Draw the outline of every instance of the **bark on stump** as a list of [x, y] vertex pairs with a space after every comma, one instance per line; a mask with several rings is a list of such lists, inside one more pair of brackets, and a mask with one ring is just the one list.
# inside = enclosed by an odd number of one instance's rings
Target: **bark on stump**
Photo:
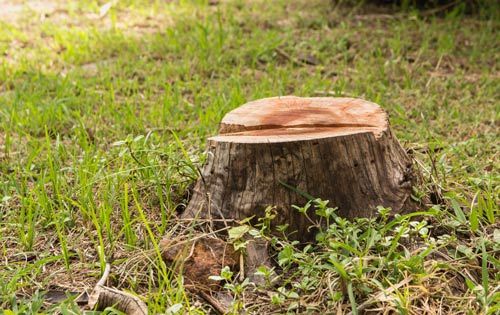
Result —
[[[184, 218], [227, 219], [242, 219], [253, 216], [262, 217], [267, 206], [276, 206], [278, 214], [273, 224], [289, 224], [288, 232], [297, 231], [295, 238], [301, 240], [310, 240], [312, 234], [307, 232], [310, 222], [290, 205], [304, 205], [308, 200], [296, 191], [301, 191], [315, 197], [330, 201], [329, 205], [337, 207], [339, 215], [347, 218], [376, 216], [376, 206], [390, 207], [395, 214], [411, 208], [411, 196], [413, 179], [412, 162], [389, 128], [388, 116], [378, 105], [364, 100], [349, 98], [303, 98], [287, 96], [262, 99], [248, 103], [228, 113], [221, 122], [219, 135], [208, 139], [208, 157], [191, 199], [183, 215]], [[314, 221], [314, 214], [310, 213]]]

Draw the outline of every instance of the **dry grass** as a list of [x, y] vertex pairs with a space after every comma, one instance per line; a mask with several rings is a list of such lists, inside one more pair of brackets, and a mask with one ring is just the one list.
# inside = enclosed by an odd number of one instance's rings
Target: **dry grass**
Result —
[[[51, 305], [39, 293], [50, 291], [91, 292], [107, 261], [112, 260], [112, 272], [108, 284], [142, 295], [152, 313], [209, 312], [213, 306], [184, 285], [183, 279], [158, 257], [158, 243], [166, 234], [171, 240], [191, 235], [194, 227], [175, 218], [203, 160], [204, 138], [214, 133], [223, 114], [250, 99], [284, 94], [351, 96], [366, 98], [381, 104], [391, 114], [391, 123], [403, 145], [411, 150], [422, 173], [422, 183], [415, 196], [432, 195], [440, 204], [420, 217], [402, 219], [385, 231], [390, 222], [347, 222], [339, 232], [325, 231], [327, 237], [306, 250], [282, 237], [260, 235], [271, 242], [276, 278], [268, 286], [239, 282], [237, 267], [224, 293], [234, 297], [234, 312], [267, 313], [345, 313], [354, 312], [425, 314], [496, 314], [499, 301], [498, 122], [498, 9], [494, 5], [473, 16], [453, 11], [437, 16], [421, 16], [415, 12], [374, 12], [368, 6], [332, 8], [329, 1], [173, 2], [119, 1], [106, 8], [106, 3], [94, 1], [57, 1], [19, 2], [11, 1], [0, 4], [0, 281], [0, 309], [5, 313], [72, 313], [80, 309], [71, 299]], [[362, 235], [369, 230], [382, 238], [372, 243]], [[423, 235], [416, 222], [426, 221], [428, 233]], [[398, 234], [408, 228], [408, 237]], [[345, 250], [345, 244], [357, 250]]]

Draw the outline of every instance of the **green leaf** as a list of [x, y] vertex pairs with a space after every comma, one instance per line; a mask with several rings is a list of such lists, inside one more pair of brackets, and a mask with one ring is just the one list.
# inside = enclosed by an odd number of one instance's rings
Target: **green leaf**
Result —
[[470, 220], [471, 231], [476, 232], [479, 226], [479, 221], [480, 213], [479, 213], [481, 209], [479, 206], [473, 207], [475, 206], [471, 206], [471, 211], [469, 220]]
[[248, 243], [248, 241], [242, 242], [244, 241], [238, 241], [240, 242], [235, 242], [234, 245], [234, 249], [237, 251], [241, 249], [245, 249], [247, 247]]
[[328, 261], [334, 266], [336, 271], [338, 272], [342, 279], [346, 280], [349, 279], [348, 273], [346, 271], [343, 265], [338, 262], [331, 254]]
[[452, 207], [455, 213], [455, 215], [459, 222], [463, 224], [466, 223], [467, 220], [465, 215], [457, 201], [455, 199], [451, 199], [451, 201]]
[[309, 200], [314, 200], [314, 197], [309, 194], [308, 193], [303, 191], [280, 180], [278, 180], [280, 184], [289, 189], [297, 193], [303, 197]]
[[493, 314], [498, 314], [500, 311], [500, 304], [496, 304], [498, 305], [493, 305], [492, 307], [488, 309], [487, 313], [488, 315]]
[[461, 244], [457, 246], [456, 249], [467, 257], [467, 258], [472, 259], [474, 258], [474, 254], [472, 249], [471, 248], [466, 246], [462, 244]]
[[178, 314], [181, 310], [183, 307], [184, 306], [180, 303], [177, 303], [171, 306], [166, 310], [166, 314]]
[[275, 305], [279, 305], [283, 303], [285, 299], [285, 297], [279, 294], [273, 294], [271, 297], [271, 303]]
[[233, 241], [242, 238], [246, 233], [250, 231], [250, 226], [246, 225], [242, 225], [240, 226], [234, 227], [228, 230], [228, 235], [229, 239]]
[[278, 264], [281, 266], [291, 261], [293, 257], [293, 250], [292, 246], [288, 245], [287, 245], [279, 252], [278, 257]]
[[221, 276], [224, 280], [228, 280], [228, 281], [232, 278], [233, 274], [234, 273], [230, 270], [229, 266], [225, 266], [225, 267], [221, 269]]
[[494, 224], [496, 220], [495, 219], [494, 208], [495, 210], [495, 205], [492, 201], [488, 196], [488, 194], [485, 199], [482, 194], [479, 194], [477, 203], [477, 207], [479, 210], [479, 216], [483, 216], [483, 211], [487, 219], [490, 224]]
[[258, 267], [256, 272], [254, 272], [255, 275], [259, 275], [261, 276], [268, 277], [270, 275], [270, 271], [268, 267], [264, 265], [262, 265]]
[[293, 291], [292, 291], [290, 292], [289, 292], [287, 297], [291, 299], [299, 299], [299, 297], [298, 293], [297, 293]]
[[482, 284], [485, 294], [485, 296], [488, 296], [489, 282], [489, 276], [487, 264], [488, 264], [488, 253], [487, 253], [484, 241], [481, 243], [482, 255], [482, 264], [481, 268]]
[[342, 248], [355, 255], [361, 257], [363, 254], [358, 250], [349, 245], [344, 243], [336, 242], [332, 241], [330, 244], [330, 246], [334, 249], [338, 248]]
[[353, 315], [357, 315], [358, 314], [356, 301], [355, 298], [353, 291], [352, 284], [352, 282], [349, 282], [347, 286], [347, 288], [350, 304], [351, 302], [352, 313]]
[[465, 277], [465, 282], [467, 286], [470, 291], [473, 291], [475, 287], [475, 285], [470, 279], [466, 278]]

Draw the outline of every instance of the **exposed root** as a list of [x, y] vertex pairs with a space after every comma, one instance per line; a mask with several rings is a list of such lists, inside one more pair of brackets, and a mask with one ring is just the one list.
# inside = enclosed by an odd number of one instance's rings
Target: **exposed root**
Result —
[[107, 262], [103, 275], [94, 288], [92, 293], [89, 298], [88, 304], [89, 308], [99, 310], [97, 311], [102, 311], [109, 307], [112, 307], [129, 315], [144, 315], [148, 314], [147, 305], [138, 297], [132, 294], [108, 287], [104, 286], [110, 273], [111, 265]]

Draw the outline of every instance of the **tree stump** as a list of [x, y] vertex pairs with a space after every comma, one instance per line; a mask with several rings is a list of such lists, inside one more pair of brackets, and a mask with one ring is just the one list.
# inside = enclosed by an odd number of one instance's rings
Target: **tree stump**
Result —
[[[228, 219], [238, 220], [250, 217], [263, 217], [266, 206], [276, 206], [277, 215], [274, 225], [289, 224], [288, 232], [297, 231], [295, 239], [310, 240], [312, 235], [307, 230], [312, 223], [290, 205], [304, 205], [307, 201], [305, 194], [330, 201], [329, 206], [338, 207], [338, 215], [348, 218], [375, 216], [377, 206], [391, 207], [394, 214], [412, 208], [411, 196], [413, 180], [412, 162], [389, 128], [388, 116], [378, 105], [364, 100], [351, 98], [304, 98], [288, 96], [262, 99], [248, 103], [228, 113], [221, 122], [219, 134], [208, 139], [208, 157], [194, 190], [192, 198], [183, 214], [183, 218]], [[316, 215], [309, 213], [314, 221]]]

